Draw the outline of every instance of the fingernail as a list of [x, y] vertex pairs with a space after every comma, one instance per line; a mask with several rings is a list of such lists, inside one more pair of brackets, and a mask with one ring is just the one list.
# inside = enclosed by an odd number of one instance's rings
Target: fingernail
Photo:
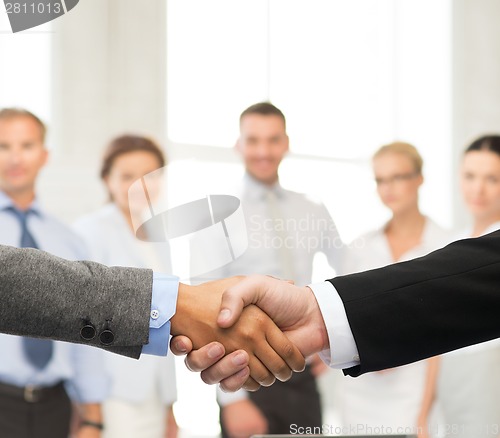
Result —
[[224, 322], [230, 319], [231, 313], [229, 309], [224, 309], [220, 311], [219, 316], [219, 322]]
[[239, 371], [233, 376], [238, 377], [247, 377], [245, 376], [249, 375], [249, 369], [247, 366]]
[[208, 353], [209, 358], [213, 359], [222, 356], [224, 353], [222, 347], [219, 345], [214, 345], [209, 348]]
[[233, 357], [232, 361], [234, 365], [239, 366], [246, 364], [248, 361], [246, 355], [243, 353], [238, 353], [237, 355]]
[[176, 347], [178, 351], [183, 352], [181, 353], [185, 353], [187, 352], [187, 348], [183, 341], [177, 341], [175, 344]]

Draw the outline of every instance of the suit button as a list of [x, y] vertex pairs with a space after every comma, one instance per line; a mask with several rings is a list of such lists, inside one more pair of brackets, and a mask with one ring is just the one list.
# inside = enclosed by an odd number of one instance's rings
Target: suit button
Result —
[[106, 345], [111, 345], [114, 341], [114, 334], [111, 330], [105, 329], [107, 330], [103, 330], [100, 334], [99, 337], [101, 344]]
[[89, 341], [93, 339], [96, 335], [96, 331], [93, 325], [89, 324], [88, 324], [81, 328], [80, 334], [83, 339]]

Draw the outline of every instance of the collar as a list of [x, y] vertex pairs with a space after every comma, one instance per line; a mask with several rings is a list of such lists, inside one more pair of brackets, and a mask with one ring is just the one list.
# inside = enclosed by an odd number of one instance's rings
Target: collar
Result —
[[500, 221], [498, 221], [489, 226], [483, 234], [484, 235], [494, 232], [500, 229]]
[[[427, 216], [424, 215], [425, 221], [420, 243], [418, 246], [429, 244], [435, 244], [437, 235], [440, 231], [440, 227], [431, 219]], [[376, 230], [376, 234], [381, 238], [385, 239], [385, 230], [390, 222], [388, 220], [383, 226]]]
[[266, 199], [267, 194], [270, 192], [274, 192], [274, 193], [278, 199], [283, 199], [286, 195], [286, 190], [280, 185], [279, 180], [274, 184], [270, 186], [263, 183], [259, 181], [246, 172], [243, 178], [243, 192], [246, 198], [253, 200], [261, 200]]
[[[486, 228], [486, 229], [482, 234], [481, 236], [494, 232], [500, 229], [500, 221], [497, 221]], [[470, 226], [464, 231], [459, 235], [459, 238], [469, 238], [472, 236], [473, 228], [474, 227]]]
[[[2, 211], [12, 207], [18, 209], [18, 208], [14, 203], [10, 197], [2, 191], [0, 191], [0, 211]], [[29, 207], [30, 210], [35, 214], [40, 217], [43, 217], [43, 213], [40, 204], [36, 198], [35, 199]]]

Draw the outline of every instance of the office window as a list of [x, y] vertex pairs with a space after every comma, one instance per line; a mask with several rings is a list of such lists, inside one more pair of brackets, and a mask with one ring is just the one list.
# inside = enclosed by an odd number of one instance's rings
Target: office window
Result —
[[[293, 190], [315, 194], [325, 202], [338, 226], [344, 241], [350, 241], [361, 233], [381, 225], [389, 214], [378, 201], [370, 166], [370, 157], [379, 146], [397, 139], [413, 143], [423, 155], [426, 181], [421, 193], [421, 209], [443, 225], [452, 226], [450, 191], [455, 190], [451, 170], [451, 0], [277, 0], [167, 0], [167, 129], [169, 153], [172, 158], [169, 173], [170, 199], [174, 205], [189, 201], [210, 193], [221, 193], [233, 187], [242, 171], [242, 166], [232, 148], [238, 135], [238, 116], [250, 104], [269, 99], [285, 113], [292, 152], [282, 165], [280, 177], [284, 186]], [[332, 273], [323, 259], [315, 264], [314, 280], [322, 280]]]
[[0, 107], [12, 106], [25, 108], [33, 112], [46, 122], [50, 122], [51, 67], [51, 42], [52, 36], [50, 23], [32, 29], [24, 32], [13, 34], [11, 30], [3, 1], [0, 8]]
[[[374, 150], [384, 143], [397, 139], [413, 142], [424, 156], [426, 181], [422, 194], [422, 207], [444, 225], [451, 225], [451, 207], [449, 193], [453, 189], [450, 162], [451, 2], [380, 0], [333, 1], [329, 0], [218, 0], [211, 2], [200, 0], [168, 0], [167, 129], [172, 157], [217, 163], [222, 161], [237, 162], [230, 150], [238, 134], [238, 115], [247, 106], [260, 100], [271, 100], [286, 114], [291, 142], [291, 156], [283, 165], [281, 176], [287, 186], [300, 191], [312, 191], [320, 195], [330, 207], [344, 237], [348, 241], [388, 215], [376, 201], [368, 160]], [[199, 174], [205, 191], [213, 184], [219, 186], [225, 174], [212, 165], [207, 168], [207, 174]], [[365, 210], [367, 205], [373, 207], [368, 224]], [[228, 150], [227, 155], [207, 146]]]

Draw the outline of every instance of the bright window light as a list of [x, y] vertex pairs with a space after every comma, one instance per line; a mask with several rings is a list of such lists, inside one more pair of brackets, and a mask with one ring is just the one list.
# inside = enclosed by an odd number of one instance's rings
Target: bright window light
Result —
[[32, 30], [13, 34], [11, 30], [4, 4], [1, 1], [0, 10], [0, 108], [13, 106], [20, 107], [30, 110], [46, 122], [50, 122], [51, 72], [51, 45], [52, 35], [50, 23], [36, 27]]
[[[349, 241], [361, 232], [374, 227], [373, 218], [386, 218], [385, 210], [373, 199], [375, 193], [368, 164], [371, 154], [381, 145], [396, 139], [414, 143], [424, 156], [426, 182], [422, 194], [422, 209], [446, 227], [452, 225], [450, 192], [452, 188], [451, 162], [451, 1], [411, 0], [403, 2], [396, 0], [336, 0], [218, 0], [211, 2], [200, 0], [169, 0], [168, 6], [167, 129], [172, 156], [217, 163], [212, 149], [204, 146], [232, 147], [238, 134], [238, 115], [246, 106], [268, 98], [285, 112], [293, 159], [284, 163], [280, 176], [297, 190], [321, 194], [325, 202], [330, 206], [344, 238]], [[199, 181], [229, 180], [226, 175], [209, 167], [206, 176], [200, 175]], [[367, 217], [362, 206], [373, 205], [374, 214]], [[295, 178], [300, 168], [304, 178]], [[358, 164], [356, 173], [352, 171], [352, 164]], [[227, 160], [234, 159], [228, 150]], [[173, 179], [171, 186], [180, 189]]]
[[[451, 173], [451, 0], [258, 0], [168, 0], [167, 128], [169, 153], [173, 158], [169, 172], [170, 199], [176, 204], [187, 202], [209, 193], [231, 191], [242, 175], [242, 168], [231, 149], [238, 135], [238, 116], [248, 105], [264, 100], [271, 100], [285, 113], [292, 154], [281, 164], [280, 179], [286, 188], [315, 195], [325, 202], [345, 241], [350, 241], [363, 232], [379, 227], [389, 215], [378, 200], [370, 166], [370, 157], [379, 146], [394, 140], [403, 140], [414, 144], [423, 156], [426, 181], [421, 194], [422, 211], [444, 226], [452, 226], [452, 190], [456, 190]], [[316, 281], [326, 278], [332, 271], [319, 259], [313, 274]], [[182, 401], [178, 407], [181, 424], [194, 416], [189, 403]], [[213, 429], [212, 416], [202, 418]], [[195, 412], [200, 421], [202, 412]]]

